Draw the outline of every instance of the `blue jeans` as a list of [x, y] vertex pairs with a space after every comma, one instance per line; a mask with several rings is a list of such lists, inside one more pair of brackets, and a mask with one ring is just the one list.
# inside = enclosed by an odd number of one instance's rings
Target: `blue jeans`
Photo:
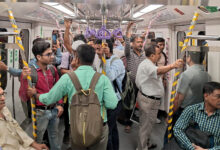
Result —
[[61, 150], [61, 145], [57, 144], [59, 143], [58, 138], [58, 132], [59, 118], [57, 116], [58, 111], [55, 107], [54, 109], [48, 110], [36, 109], [37, 115], [36, 114], [37, 124], [37, 137], [36, 141], [39, 143], [42, 143], [43, 141], [43, 136], [46, 130], [47, 130], [48, 134], [49, 141], [50, 145], [50, 149], [53, 150]]

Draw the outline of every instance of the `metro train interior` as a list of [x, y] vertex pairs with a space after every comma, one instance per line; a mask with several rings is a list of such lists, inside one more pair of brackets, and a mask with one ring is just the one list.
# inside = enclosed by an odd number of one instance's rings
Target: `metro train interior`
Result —
[[[0, 0], [0, 61], [9, 67], [19, 69], [23, 68], [23, 60], [18, 42], [15, 36], [20, 36], [24, 50], [24, 56], [28, 64], [34, 56], [32, 52], [33, 40], [37, 38], [42, 38], [52, 45], [59, 41], [62, 53], [67, 51], [65, 47], [64, 37], [65, 29], [64, 20], [71, 20], [72, 23], [70, 28], [71, 38], [78, 34], [82, 34], [89, 40], [91, 37], [103, 40], [107, 39], [112, 36], [116, 39], [114, 46], [124, 44], [118, 39], [122, 39], [126, 34], [127, 26], [132, 22], [134, 23], [131, 29], [131, 35], [144, 37], [144, 43], [152, 42], [157, 38], [163, 38], [165, 41], [165, 47], [163, 51], [167, 57], [167, 64], [170, 64], [178, 59], [183, 58], [187, 51], [200, 51], [202, 44], [205, 51], [205, 57], [203, 64], [205, 70], [211, 77], [212, 81], [220, 82], [220, 0], [62, 0], [49, 0]], [[20, 78], [14, 76], [0, 68], [0, 85], [7, 94], [5, 102], [13, 117], [21, 126], [25, 132], [32, 137], [32, 128], [31, 121], [27, 119], [23, 105], [19, 96]], [[152, 141], [158, 145], [152, 150], [161, 150], [164, 145], [164, 136], [167, 128], [166, 115], [169, 114], [170, 102], [175, 72], [175, 69], [167, 74], [167, 81], [165, 93], [163, 110], [159, 117], [162, 123], [155, 124], [151, 133]], [[136, 150], [138, 143], [137, 139], [139, 124], [134, 122], [129, 133], [125, 132], [123, 123], [117, 121], [119, 136], [119, 150]], [[59, 137], [64, 137], [64, 122], [60, 122]], [[62, 150], [66, 150], [70, 147], [70, 143], [61, 142]], [[14, 26], [8, 12], [8, 9], [12, 11], [14, 18]], [[189, 66], [185, 64], [181, 71], [185, 71]], [[198, 13], [198, 18], [194, 21], [195, 13]], [[183, 52], [181, 51], [185, 45], [188, 48]], [[122, 55], [124, 55], [123, 49], [121, 49]], [[186, 39], [190, 40], [186, 43]]]

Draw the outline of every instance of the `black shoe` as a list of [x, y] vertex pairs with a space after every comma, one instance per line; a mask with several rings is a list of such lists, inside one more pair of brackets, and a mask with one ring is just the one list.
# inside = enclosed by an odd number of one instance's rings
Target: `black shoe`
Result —
[[157, 144], [152, 144], [148, 146], [148, 149], [153, 149], [157, 147]]

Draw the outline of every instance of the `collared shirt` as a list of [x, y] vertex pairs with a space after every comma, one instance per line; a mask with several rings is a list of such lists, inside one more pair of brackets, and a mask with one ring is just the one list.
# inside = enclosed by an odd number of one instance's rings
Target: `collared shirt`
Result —
[[144, 94], [150, 96], [154, 96], [160, 98], [162, 98], [164, 95], [164, 89], [162, 81], [161, 76], [157, 75], [157, 69], [158, 67], [149, 59], [147, 58], [139, 65], [136, 78], [136, 84], [139, 90]]
[[75, 57], [71, 56], [69, 52], [63, 52], [62, 55], [62, 60], [60, 66], [59, 64], [59, 68], [63, 69], [61, 68], [65, 69], [70, 70], [68, 69], [72, 70], [71, 65], [70, 66], [71, 62], [70, 61]]
[[183, 112], [180, 117], [177, 121], [174, 127], [174, 134], [175, 136], [182, 145], [188, 150], [194, 150], [194, 148], [184, 132], [184, 131], [189, 125], [189, 123], [191, 120], [197, 123], [199, 127], [200, 130], [202, 131], [211, 133], [214, 137], [214, 147], [208, 150], [219, 150], [220, 148], [220, 129], [219, 131], [220, 123], [220, 112], [219, 108], [215, 113], [210, 116], [209, 117], [205, 111], [204, 104], [204, 102], [201, 103], [197, 104], [187, 107]]
[[203, 86], [206, 82], [210, 81], [210, 77], [208, 73], [204, 71], [204, 69], [202, 65], [195, 64], [191, 66], [184, 72], [183, 72], [180, 78], [178, 86], [177, 91], [185, 96], [183, 102], [182, 100], [181, 107], [183, 108], [187, 107], [187, 106], [202, 102], [203, 100]]
[[[122, 83], [125, 73], [125, 68], [123, 63], [121, 59], [119, 59], [119, 58], [112, 61], [112, 59], [116, 57], [117, 56], [113, 55], [108, 59], [106, 59], [106, 74], [107, 76], [110, 80], [112, 83], [115, 79], [116, 81], [120, 91], [122, 91]], [[121, 97], [119, 92], [118, 90], [116, 94], [118, 98], [118, 100], [121, 100]]]
[[13, 119], [11, 114], [7, 107], [4, 107], [2, 110], [3, 116], [4, 114], [5, 119], [1, 118], [0, 119], [0, 146], [2, 149], [3, 150], [34, 150], [34, 148], [31, 148], [30, 145], [35, 141], [27, 135], [25, 131], [22, 130], [22, 129], [19, 125], [16, 120]]
[[56, 54], [54, 61], [55, 66], [56, 65], [60, 65], [62, 60], [62, 55], [61, 50], [62, 49], [58, 48], [57, 47]]
[[127, 61], [127, 68], [129, 72], [130, 70], [131, 74], [131, 80], [134, 84], [135, 82], [136, 75], [137, 73], [137, 69], [140, 63], [146, 58], [145, 53], [146, 52], [142, 51], [140, 56], [138, 56], [130, 46], [130, 40], [129, 38], [125, 38], [125, 54]]
[[[48, 68], [47, 67], [47, 71], [44, 73], [42, 69], [35, 63], [33, 66], [36, 68], [38, 78], [37, 82], [35, 86], [36, 89], [38, 94], [41, 94], [49, 92], [50, 90], [59, 79], [59, 76], [57, 71], [55, 67], [54, 66], [55, 75], [55, 79], [50, 69]], [[28, 83], [27, 79], [23, 79], [23, 75], [21, 75], [20, 85], [19, 94], [20, 98], [24, 101], [30, 100], [27, 94]], [[44, 106], [44, 104], [42, 104], [37, 98], [36, 103], [36, 105], [39, 106]], [[62, 103], [62, 100], [61, 97], [59, 103]]]
[[[49, 93], [43, 94], [40, 95], [40, 101], [45, 104], [49, 105], [56, 102], [60, 99], [67, 94], [69, 103], [71, 105], [72, 97], [76, 92], [76, 90], [68, 74], [64, 74], [51, 90], [50, 89]], [[101, 116], [103, 111], [103, 106], [108, 109], [115, 109], [117, 105], [118, 101], [110, 81], [107, 76], [101, 75], [96, 85], [95, 90], [96, 93], [100, 102], [101, 108]], [[83, 89], [88, 89], [90, 85], [90, 83], [95, 73], [95, 72], [91, 66], [80, 66], [75, 72], [78, 78]], [[105, 122], [107, 121], [107, 116], [105, 115], [104, 123]], [[104, 109], [105, 113], [106, 115], [106, 109], [105, 111]]]

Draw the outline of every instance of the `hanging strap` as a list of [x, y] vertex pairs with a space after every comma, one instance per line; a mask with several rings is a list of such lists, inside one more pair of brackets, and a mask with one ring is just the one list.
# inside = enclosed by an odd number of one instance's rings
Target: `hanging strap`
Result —
[[75, 87], [77, 91], [78, 92], [82, 90], [81, 84], [80, 84], [79, 80], [74, 71], [69, 72], [67, 73], [71, 79], [73, 84]]
[[96, 82], [97, 84], [99, 77], [100, 79], [101, 74], [97, 72], [96, 72], [93, 77], [90, 84], [90, 87], [88, 87], [92, 90], [95, 90]]

